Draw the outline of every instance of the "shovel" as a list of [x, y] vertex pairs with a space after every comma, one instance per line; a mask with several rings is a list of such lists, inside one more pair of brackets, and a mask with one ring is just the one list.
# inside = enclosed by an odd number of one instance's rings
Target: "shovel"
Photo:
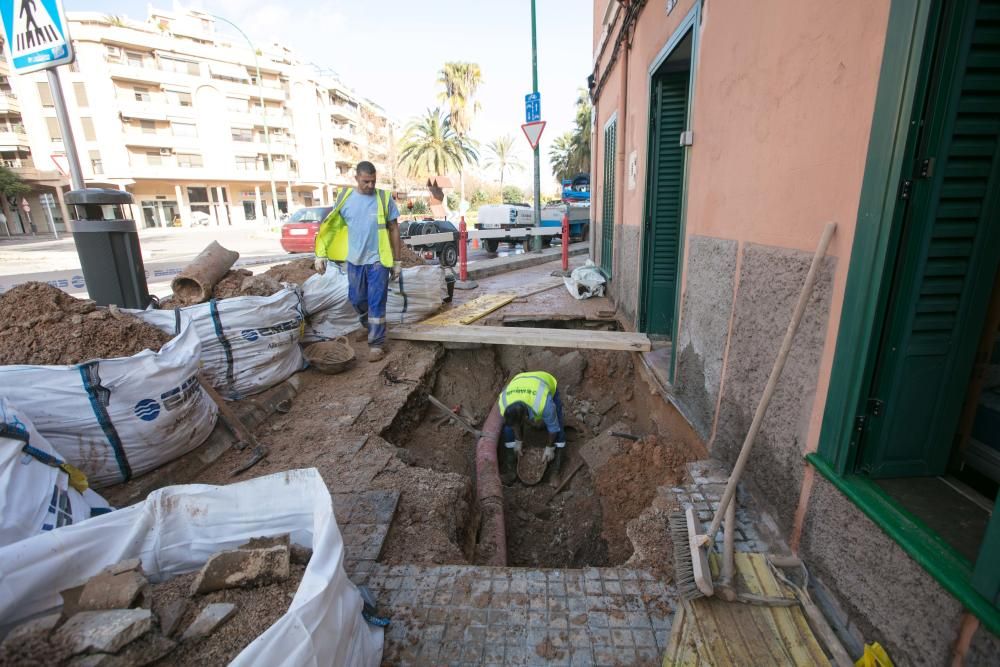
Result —
[[216, 390], [209, 380], [202, 375], [199, 375], [199, 380], [203, 388], [217, 406], [221, 417], [237, 441], [233, 446], [240, 451], [252, 446], [251, 459], [231, 472], [231, 476], [235, 476], [247, 470], [268, 456], [269, 450], [267, 446], [259, 443], [253, 434], [240, 419]]

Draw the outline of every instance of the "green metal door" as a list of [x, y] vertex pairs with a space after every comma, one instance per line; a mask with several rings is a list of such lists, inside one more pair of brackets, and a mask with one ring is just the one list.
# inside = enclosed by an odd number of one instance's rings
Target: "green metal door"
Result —
[[680, 226], [685, 149], [680, 142], [680, 136], [686, 130], [689, 82], [689, 70], [657, 74], [653, 82], [650, 137], [648, 196], [644, 226], [644, 250], [641, 329], [649, 334], [670, 334], [672, 330], [679, 274], [680, 244]]
[[908, 201], [903, 217], [887, 312], [874, 371], [871, 394], [863, 409], [864, 436], [860, 467], [874, 477], [926, 476], [945, 473], [1000, 255], [1000, 4], [1000, 0], [970, 0], [945, 3], [923, 106], [918, 112], [922, 128], [916, 142], [914, 171], [904, 177], [899, 196]]
[[612, 263], [614, 227], [615, 191], [615, 170], [616, 134], [617, 118], [606, 125], [604, 132], [604, 154], [601, 228], [602, 232], [601, 257], [601, 268], [610, 277], [612, 269]]

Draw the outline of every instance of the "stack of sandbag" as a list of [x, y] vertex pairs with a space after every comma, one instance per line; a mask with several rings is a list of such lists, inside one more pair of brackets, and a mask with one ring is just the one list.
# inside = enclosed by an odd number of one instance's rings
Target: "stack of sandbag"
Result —
[[189, 318], [178, 315], [178, 333], [156, 352], [147, 349], [131, 356], [106, 359], [95, 359], [71, 365], [20, 365], [0, 366], [0, 397], [13, 401], [64, 460], [80, 469], [95, 489], [114, 484], [155, 469], [200, 445], [212, 431], [217, 417], [217, 408], [197, 382], [202, 350], [197, 331]]
[[0, 398], [0, 547], [28, 538], [39, 533], [74, 524], [112, 510], [100, 495], [88, 488], [81, 474], [68, 465], [36, 428], [26, 414], [16, 408], [5, 398]]
[[348, 279], [344, 268], [331, 261], [323, 274], [314, 274], [301, 284], [301, 289], [306, 320], [303, 342], [308, 343], [331, 340], [347, 334], [360, 327], [359, 317], [350, 302]]
[[280, 383], [306, 366], [299, 344], [303, 333], [304, 315], [299, 293], [293, 288], [285, 288], [270, 296], [243, 296], [211, 301], [172, 310], [150, 310], [133, 313], [140, 318], [164, 331], [176, 331], [183, 319], [190, 318], [199, 340], [204, 373], [220, 393], [228, 399], [235, 400], [261, 392]]
[[399, 280], [390, 283], [387, 306], [387, 320], [388, 324], [410, 324], [420, 321], [441, 310], [447, 291], [445, 273], [441, 267], [428, 265], [402, 269]]

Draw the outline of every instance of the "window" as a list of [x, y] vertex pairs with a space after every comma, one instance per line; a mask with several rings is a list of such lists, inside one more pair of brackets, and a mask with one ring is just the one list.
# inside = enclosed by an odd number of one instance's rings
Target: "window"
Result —
[[134, 100], [141, 102], [150, 102], [152, 98], [151, 97], [149, 89], [144, 87], [136, 87], [133, 89], [134, 95]]
[[255, 171], [257, 168], [257, 161], [256, 157], [238, 156], [235, 159], [237, 169], [241, 171]]
[[158, 166], [162, 164], [162, 157], [159, 151], [147, 151], [145, 154], [145, 160], [147, 165], [154, 166]]
[[171, 125], [173, 135], [180, 137], [197, 137], [197, 130], [195, 124], [173, 122]]
[[57, 119], [53, 117], [47, 117], [46, 121], [48, 128], [49, 137], [52, 142], [61, 142], [62, 140], [61, 131]]
[[247, 128], [232, 128], [231, 133], [232, 139], [233, 141], [248, 142], [252, 142], [254, 139], [254, 135], [252, 130]]
[[177, 163], [179, 167], [188, 168], [198, 168], [203, 167], [203, 162], [201, 154], [185, 154], [177, 153]]
[[197, 63], [170, 57], [160, 56], [159, 61], [161, 70], [171, 72], [196, 76], [200, 74], [200, 69]]
[[240, 98], [226, 97], [226, 106], [227, 110], [235, 112], [245, 113], [249, 110], [248, 100]]
[[37, 87], [38, 93], [43, 107], [54, 107], [51, 91], [47, 82], [38, 82]]
[[89, 107], [89, 102], [85, 86], [82, 82], [74, 82], [73, 87], [76, 100], [78, 107], [85, 108]]
[[92, 170], [94, 175], [103, 175], [103, 165], [99, 150], [90, 150], [89, 154]]
[[96, 141], [96, 136], [93, 119], [89, 117], [81, 117], [81, 124], [83, 129], [84, 139], [87, 141]]
[[116, 46], [108, 45], [106, 48], [106, 61], [114, 63], [120, 63], [122, 59], [122, 52], [120, 48]]
[[157, 134], [156, 122], [151, 120], [140, 120], [139, 123], [141, 130], [143, 134]]
[[139, 67], [143, 67], [144, 63], [144, 56], [141, 52], [127, 51], [126, 56], [127, 64], [131, 66]]
[[172, 90], [168, 90], [165, 94], [168, 103], [183, 107], [192, 107], [192, 95], [188, 92]]

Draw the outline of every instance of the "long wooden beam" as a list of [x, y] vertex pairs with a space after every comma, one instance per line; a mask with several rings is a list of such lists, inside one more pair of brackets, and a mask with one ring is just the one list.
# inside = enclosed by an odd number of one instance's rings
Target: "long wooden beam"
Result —
[[388, 335], [390, 339], [432, 342], [453, 342], [529, 346], [647, 352], [652, 348], [647, 335], [639, 333], [520, 327], [472, 326], [457, 325], [435, 326], [417, 324], [389, 328]]

